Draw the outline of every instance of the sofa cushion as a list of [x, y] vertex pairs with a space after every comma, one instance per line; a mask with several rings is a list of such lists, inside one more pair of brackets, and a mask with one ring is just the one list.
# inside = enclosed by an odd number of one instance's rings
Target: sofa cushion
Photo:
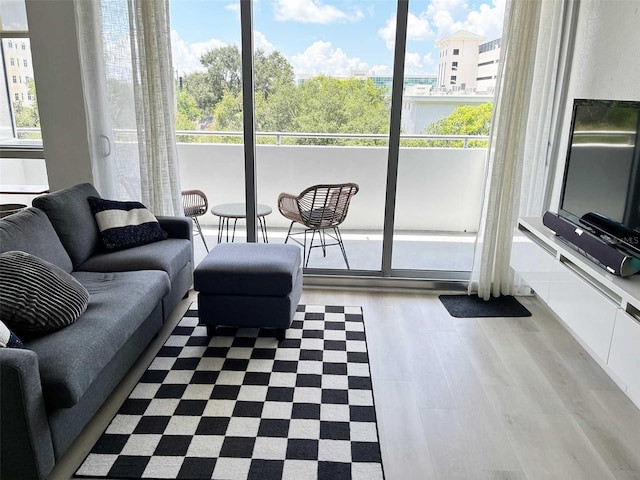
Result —
[[292, 290], [301, 266], [301, 253], [299, 248], [294, 245], [247, 243], [230, 243], [217, 245], [197, 267], [194, 272], [194, 289], [202, 293], [222, 295], [240, 295], [287, 296]]
[[74, 322], [86, 309], [89, 299], [88, 291], [74, 278], [68, 273], [56, 266], [37, 257], [21, 251], [8, 251], [0, 254], [0, 319], [19, 334], [24, 335], [42, 334], [60, 329]]
[[0, 220], [0, 252], [19, 250], [32, 254], [57, 266], [68, 273], [72, 271], [73, 267], [71, 260], [46, 214], [41, 210], [34, 208], [28, 208], [17, 213]]
[[92, 383], [132, 335], [155, 309], [161, 300], [169, 291], [169, 281], [167, 273], [156, 271], [101, 273], [94, 272], [74, 272], [73, 276], [85, 286], [91, 295], [87, 310], [76, 322], [64, 329], [24, 343], [26, 347], [36, 352], [38, 356], [44, 398], [49, 409], [70, 407], [76, 404]]
[[100, 245], [99, 231], [92, 211], [87, 200], [88, 196], [100, 196], [95, 188], [89, 183], [85, 183], [35, 198], [33, 202], [33, 206], [43, 210], [49, 218], [62, 243], [70, 257], [74, 268], [91, 256]]
[[169, 236], [161, 227], [157, 219], [142, 203], [134, 201], [119, 201], [103, 199], [96, 197], [88, 197], [88, 201], [96, 219], [104, 247], [110, 251], [124, 249], [143, 245], [165, 239]]
[[0, 348], [24, 348], [23, 344], [19, 337], [13, 332], [0, 320]]
[[191, 260], [191, 244], [190, 240], [170, 238], [162, 241], [128, 249], [105, 253], [97, 253], [77, 267], [79, 271], [108, 272], [146, 270], [161, 270], [167, 273], [170, 279], [174, 279], [176, 274]]

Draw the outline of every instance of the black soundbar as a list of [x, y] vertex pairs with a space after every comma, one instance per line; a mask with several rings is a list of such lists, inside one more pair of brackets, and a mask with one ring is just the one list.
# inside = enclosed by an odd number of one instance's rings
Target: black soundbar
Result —
[[571, 245], [579, 252], [612, 274], [627, 277], [640, 271], [640, 260], [621, 251], [617, 245], [617, 241], [608, 237], [602, 237], [551, 212], [546, 212], [543, 217], [543, 224]]
[[[612, 220], [596, 212], [588, 212], [580, 218], [580, 222], [593, 228], [599, 234], [603, 234], [606, 236], [612, 237], [618, 240], [622, 243], [621, 248], [630, 248], [627, 246], [632, 246], [636, 249], [640, 244], [640, 232], [629, 228], [623, 224]], [[633, 256], [632, 252], [626, 252]]]

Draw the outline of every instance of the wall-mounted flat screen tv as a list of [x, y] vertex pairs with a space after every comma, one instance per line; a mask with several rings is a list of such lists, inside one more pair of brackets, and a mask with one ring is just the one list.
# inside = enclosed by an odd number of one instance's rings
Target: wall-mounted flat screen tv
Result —
[[640, 101], [576, 99], [574, 103], [567, 157], [565, 168], [559, 215], [575, 223], [591, 227], [598, 233], [611, 236], [636, 252], [640, 254]]

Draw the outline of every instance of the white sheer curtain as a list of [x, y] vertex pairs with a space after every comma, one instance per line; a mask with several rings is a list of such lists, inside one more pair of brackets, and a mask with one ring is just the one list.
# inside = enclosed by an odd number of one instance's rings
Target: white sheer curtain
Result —
[[95, 186], [103, 197], [116, 199], [142, 201], [155, 215], [182, 215], [181, 193], [175, 135], [175, 96], [170, 41], [168, 0], [83, 0], [76, 2], [76, 20], [88, 124], [87, 128], [92, 147], [92, 166]]
[[479, 227], [469, 290], [487, 301], [491, 296], [510, 295], [517, 293], [518, 285], [509, 264], [513, 233], [519, 216], [538, 216], [542, 213], [548, 169], [547, 154], [552, 135], [551, 123], [558, 92], [558, 77], [562, 30], [566, 2], [553, 0], [510, 0], [507, 6], [501, 48], [501, 65], [494, 108], [488, 155], [488, 165], [481, 223]]

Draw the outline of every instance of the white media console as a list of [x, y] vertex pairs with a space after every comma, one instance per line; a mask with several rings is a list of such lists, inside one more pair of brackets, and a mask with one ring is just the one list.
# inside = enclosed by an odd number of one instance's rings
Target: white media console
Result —
[[624, 278], [612, 275], [592, 262], [554, 235], [552, 231], [543, 225], [541, 218], [520, 218], [512, 246], [511, 266], [558, 317], [577, 340], [603, 368], [640, 409], [640, 274]]

